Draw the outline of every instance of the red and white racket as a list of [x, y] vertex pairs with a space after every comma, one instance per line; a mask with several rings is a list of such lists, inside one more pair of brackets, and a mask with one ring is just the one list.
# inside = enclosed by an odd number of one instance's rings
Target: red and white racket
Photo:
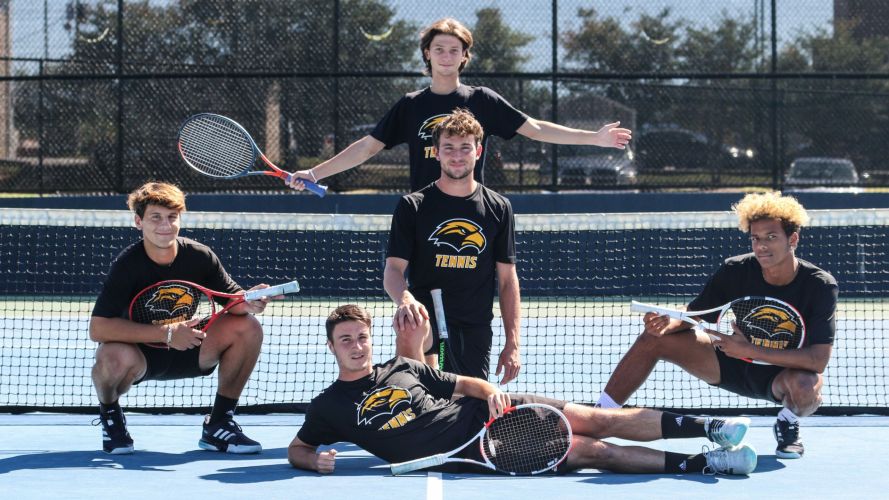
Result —
[[[197, 318], [201, 318], [195, 328], [206, 332], [209, 328], [220, 316], [239, 304], [265, 297], [295, 293], [299, 291], [299, 285], [296, 281], [237, 294], [218, 292], [188, 281], [180, 280], [166, 280], [154, 284], [140, 291], [132, 300], [129, 307], [129, 318], [135, 322], [145, 324], [173, 324]], [[169, 348], [164, 343], [149, 344], [156, 347]], [[217, 300], [225, 302], [224, 306], [218, 304]]]

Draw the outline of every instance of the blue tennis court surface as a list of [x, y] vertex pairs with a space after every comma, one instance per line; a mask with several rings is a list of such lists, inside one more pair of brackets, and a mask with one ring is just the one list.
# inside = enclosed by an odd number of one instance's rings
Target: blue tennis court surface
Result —
[[[302, 422], [302, 415], [239, 416], [238, 420], [249, 435], [263, 443], [265, 450], [261, 455], [236, 456], [198, 450], [201, 417], [196, 415], [145, 415], [129, 413], [129, 426], [137, 452], [127, 456], [114, 456], [101, 453], [101, 427], [91, 426], [92, 416], [43, 414], [0, 415], [0, 490], [3, 498], [19, 500], [34, 498], [269, 498], [341, 499], [372, 498], [430, 499], [511, 497], [520, 499], [623, 498], [758, 498], [792, 496], [796, 498], [881, 498], [889, 484], [884, 467], [889, 441], [889, 417], [866, 416], [846, 417], [812, 417], [804, 420], [802, 435], [808, 451], [802, 460], [776, 460], [770, 418], [757, 416], [746, 440], [760, 453], [758, 469], [748, 477], [691, 475], [625, 475], [586, 470], [559, 477], [514, 478], [495, 475], [420, 474], [392, 478], [385, 463], [348, 443], [337, 444], [337, 472], [330, 477], [291, 468], [286, 459], [287, 446]], [[703, 438], [652, 442], [651, 447], [693, 453], [708, 443]]]

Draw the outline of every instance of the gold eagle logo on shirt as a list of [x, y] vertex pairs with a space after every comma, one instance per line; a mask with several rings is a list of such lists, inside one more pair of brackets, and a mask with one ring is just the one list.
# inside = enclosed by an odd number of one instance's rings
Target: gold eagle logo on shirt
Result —
[[176, 284], [160, 286], [152, 295], [150, 299], [145, 303], [145, 307], [152, 312], [163, 312], [170, 316], [183, 315], [190, 318], [197, 306], [199, 300], [195, 295], [194, 290], [187, 286]]
[[467, 219], [450, 219], [438, 225], [427, 240], [432, 242], [437, 246], [443, 245], [448, 246], [459, 252], [466, 248], [474, 248], [477, 254], [481, 254], [484, 250], [486, 246], [486, 238], [481, 227], [477, 224]]
[[381, 417], [387, 419], [377, 430], [387, 430], [399, 427], [414, 419], [415, 415], [411, 407], [412, 396], [408, 390], [395, 386], [388, 386], [375, 390], [366, 396], [358, 406], [357, 415], [357, 423], [361, 426], [368, 426]]
[[441, 114], [428, 118], [422, 123], [418, 132], [418, 137], [424, 140], [428, 140], [432, 138], [433, 133], [436, 127], [449, 115], [447, 114]]
[[788, 310], [778, 305], [770, 304], [756, 307], [741, 319], [742, 329], [753, 344], [782, 349], [788, 347], [789, 342], [802, 330], [801, 320], [796, 313]]

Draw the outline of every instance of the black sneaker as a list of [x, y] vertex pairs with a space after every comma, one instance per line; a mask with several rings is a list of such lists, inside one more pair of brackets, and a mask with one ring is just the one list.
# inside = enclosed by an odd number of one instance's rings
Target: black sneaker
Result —
[[796, 459], [801, 458], [804, 452], [804, 447], [799, 438], [799, 422], [794, 423], [781, 419], [777, 419], [773, 427], [774, 433], [777, 442], [776, 457], [784, 459]]
[[234, 420], [229, 418], [223, 419], [213, 424], [209, 424], [209, 414], [204, 420], [202, 437], [199, 442], [199, 447], [206, 450], [232, 453], [237, 454], [245, 454], [258, 453], [262, 451], [261, 444], [249, 438], [243, 433], [241, 428]]
[[[134, 453], [134, 442], [127, 430], [126, 425], [126, 418], [120, 410], [116, 409], [112, 409], [105, 412], [100, 411], [100, 416], [97, 420], [102, 424], [103, 448], [104, 452], [111, 454], [130, 454]], [[95, 420], [92, 425], [98, 425]]]

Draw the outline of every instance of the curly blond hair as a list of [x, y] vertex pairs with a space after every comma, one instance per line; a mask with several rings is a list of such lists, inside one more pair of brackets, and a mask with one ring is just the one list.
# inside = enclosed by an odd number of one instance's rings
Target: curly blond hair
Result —
[[774, 219], [780, 221], [783, 229], [788, 236], [795, 232], [799, 232], [803, 226], [808, 225], [809, 217], [804, 207], [794, 197], [783, 195], [779, 192], [770, 193], [755, 193], [747, 195], [732, 207], [733, 212], [737, 215], [740, 229], [746, 233], [750, 231], [750, 223], [766, 219]]

